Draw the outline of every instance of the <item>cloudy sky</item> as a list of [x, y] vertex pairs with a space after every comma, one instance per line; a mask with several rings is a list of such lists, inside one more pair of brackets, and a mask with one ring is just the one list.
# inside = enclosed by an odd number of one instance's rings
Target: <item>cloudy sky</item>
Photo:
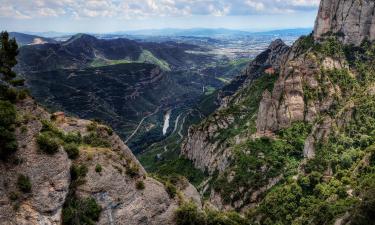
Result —
[[40, 32], [47, 31], [70, 32], [109, 32], [144, 29], [205, 27], [212, 28], [226, 28], [248, 30], [264, 30], [284, 28], [312, 27], [316, 16], [319, 0], [0, 0], [0, 28], [12, 31], [31, 31]]

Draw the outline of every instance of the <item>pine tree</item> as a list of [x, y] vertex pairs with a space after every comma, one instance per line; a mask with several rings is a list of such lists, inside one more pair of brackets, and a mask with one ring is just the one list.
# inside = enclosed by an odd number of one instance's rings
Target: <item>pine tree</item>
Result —
[[1, 78], [6, 81], [9, 82], [16, 77], [16, 74], [12, 69], [17, 63], [16, 57], [19, 53], [17, 44], [15, 38], [10, 39], [9, 36], [8, 32], [4, 31], [0, 33], [0, 73], [2, 76]]

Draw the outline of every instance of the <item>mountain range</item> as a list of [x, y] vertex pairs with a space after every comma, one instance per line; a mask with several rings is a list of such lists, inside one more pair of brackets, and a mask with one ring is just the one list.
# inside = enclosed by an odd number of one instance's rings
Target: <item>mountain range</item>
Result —
[[[368, 0], [321, 0], [313, 33], [301, 37], [290, 46], [279, 39], [273, 41], [236, 76], [230, 75], [223, 77], [210, 74], [218, 70], [237, 71], [243, 63], [223, 57], [213, 57], [204, 46], [175, 43], [153, 43], [123, 39], [104, 40], [85, 34], [76, 35], [63, 42], [23, 46], [19, 50], [18, 78], [12, 75], [18, 46], [2, 32], [0, 67], [4, 77], [0, 85], [0, 167], [3, 172], [0, 176], [0, 219], [8, 224], [66, 224], [235, 225], [308, 224], [361, 225], [374, 224], [375, 202], [375, 2]], [[130, 118], [134, 129], [121, 135], [122, 127], [115, 127]], [[130, 144], [132, 151], [125, 145], [139, 129], [149, 130]], [[106, 121], [80, 119], [74, 113], [87, 117], [98, 115]], [[33, 99], [22, 86], [21, 76], [25, 79]], [[139, 162], [132, 152], [138, 153]]]

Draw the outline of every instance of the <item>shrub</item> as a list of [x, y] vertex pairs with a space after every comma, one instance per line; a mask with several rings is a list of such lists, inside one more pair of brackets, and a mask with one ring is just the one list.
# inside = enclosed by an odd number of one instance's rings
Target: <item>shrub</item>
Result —
[[135, 164], [131, 163], [130, 164], [127, 168], [126, 170], [126, 174], [130, 176], [131, 177], [136, 177], [138, 175], [139, 171], [139, 166]]
[[9, 155], [13, 153], [17, 150], [17, 143], [16, 138], [14, 132], [14, 125], [16, 121], [16, 110], [13, 104], [12, 104], [8, 101], [4, 101], [0, 100], [0, 159], [4, 159], [8, 158]]
[[71, 225], [79, 225], [86, 224], [91, 225], [95, 224], [95, 221], [98, 221], [102, 209], [100, 205], [98, 205], [95, 199], [90, 197], [81, 199], [75, 196], [68, 198], [64, 205], [62, 213], [62, 224]]
[[86, 175], [88, 171], [87, 167], [84, 165], [72, 165], [70, 173], [71, 173], [71, 178], [72, 180], [76, 180], [80, 178], [84, 178]]
[[141, 180], [140, 180], [136, 182], [136, 187], [138, 190], [142, 190], [145, 189], [145, 185], [143, 181]]
[[27, 193], [31, 192], [31, 184], [30, 180], [28, 176], [24, 175], [22, 175], [22, 174], [18, 176], [17, 183], [18, 188], [19, 188], [22, 192]]
[[102, 171], [102, 168], [100, 164], [97, 164], [95, 168], [95, 170], [98, 174], [99, 173]]
[[79, 155], [79, 149], [77, 145], [73, 143], [69, 143], [71, 144], [65, 144], [64, 146], [64, 150], [65, 150], [67, 154], [70, 159], [76, 159]]
[[100, 147], [107, 148], [111, 146], [111, 145], [108, 140], [106, 140], [101, 137], [95, 132], [91, 132], [90, 134], [83, 137], [83, 143], [87, 144], [93, 147]]
[[92, 122], [86, 126], [87, 131], [92, 132], [92, 131], [96, 131], [97, 130], [97, 126], [98, 126], [96, 122]]
[[177, 189], [176, 186], [169, 181], [168, 180], [165, 184], [165, 188], [170, 197], [170, 198], [174, 198], [177, 193]]
[[60, 142], [59, 139], [49, 132], [45, 132], [40, 134], [39, 134], [37, 138], [37, 143], [39, 147], [40, 150], [48, 154], [53, 154], [57, 152], [59, 147]]
[[64, 142], [70, 143], [74, 143], [79, 144], [82, 142], [82, 138], [80, 133], [79, 132], [73, 133], [74, 132], [70, 132], [68, 133], [63, 136]]
[[184, 202], [176, 211], [175, 217], [176, 219], [176, 224], [179, 225], [202, 225], [206, 224], [206, 219], [204, 213], [199, 211], [198, 210], [197, 206], [192, 202]]
[[16, 192], [10, 192], [9, 197], [9, 199], [12, 201], [14, 201], [18, 200], [19, 196], [20, 195]]

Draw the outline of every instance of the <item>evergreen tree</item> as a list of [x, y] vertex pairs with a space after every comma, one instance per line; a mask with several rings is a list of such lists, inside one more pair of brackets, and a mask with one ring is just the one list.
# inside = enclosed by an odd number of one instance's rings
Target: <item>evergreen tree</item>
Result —
[[14, 78], [16, 77], [16, 73], [11, 69], [17, 64], [16, 56], [18, 55], [18, 46], [16, 42], [15, 38], [10, 39], [9, 36], [8, 32], [4, 31], [0, 33], [0, 73], [2, 76], [1, 78], [6, 81], [9, 82]]

